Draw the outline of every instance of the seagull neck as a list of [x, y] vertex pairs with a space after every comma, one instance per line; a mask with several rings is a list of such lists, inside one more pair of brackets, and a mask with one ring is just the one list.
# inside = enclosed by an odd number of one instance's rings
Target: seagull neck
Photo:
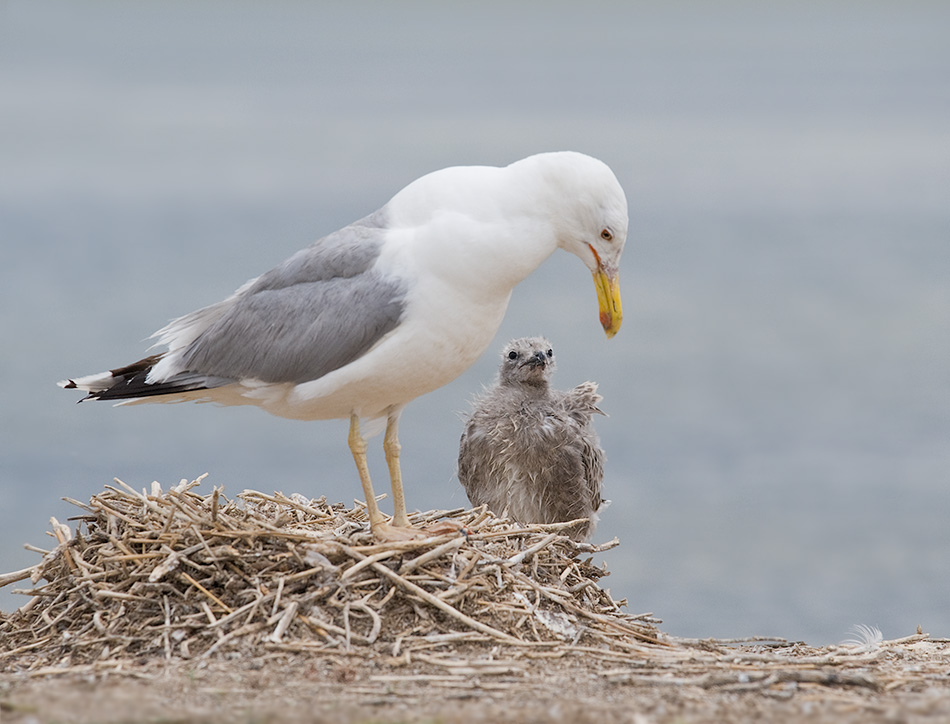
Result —
[[532, 273], [558, 248], [556, 239], [544, 222], [536, 218], [523, 217], [516, 222], [492, 223], [483, 226], [478, 236], [469, 238], [466, 243], [460, 243], [448, 254], [432, 257], [427, 263], [433, 266], [439, 266], [447, 278], [459, 281], [458, 288], [483, 299], [498, 299], [504, 297], [505, 303], [515, 287]]
[[496, 270], [498, 260], [504, 263], [503, 271], [498, 278], [508, 283], [512, 288], [525, 279], [539, 267], [558, 247], [556, 238], [545, 229], [543, 221], [531, 220], [521, 229], [521, 233], [507, 240], [507, 246], [498, 250], [496, 258]]
[[545, 398], [549, 393], [549, 384], [546, 379], [537, 382], [529, 381], [512, 381], [501, 379], [501, 387], [508, 390], [512, 394], [521, 397], [526, 401], [528, 401]]

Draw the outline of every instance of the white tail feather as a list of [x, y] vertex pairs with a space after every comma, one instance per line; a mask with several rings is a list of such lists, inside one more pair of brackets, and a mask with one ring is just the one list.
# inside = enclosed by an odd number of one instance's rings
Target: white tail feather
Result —
[[56, 384], [63, 388], [74, 388], [89, 392], [97, 392], [109, 389], [115, 382], [115, 378], [110, 371], [94, 374], [74, 379], [61, 380]]

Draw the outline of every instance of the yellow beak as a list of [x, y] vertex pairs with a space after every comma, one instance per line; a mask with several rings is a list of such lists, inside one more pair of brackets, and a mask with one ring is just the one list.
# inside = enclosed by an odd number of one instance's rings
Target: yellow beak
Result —
[[599, 267], [593, 274], [598, 301], [600, 321], [608, 338], [612, 338], [620, 328], [622, 321], [622, 308], [619, 285], [619, 274], [611, 278]]

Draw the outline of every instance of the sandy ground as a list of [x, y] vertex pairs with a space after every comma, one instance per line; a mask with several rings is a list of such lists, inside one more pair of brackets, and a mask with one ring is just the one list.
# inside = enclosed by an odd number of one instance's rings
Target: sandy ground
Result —
[[861, 652], [793, 647], [779, 653], [757, 647], [690, 646], [691, 654], [593, 663], [577, 652], [554, 658], [529, 658], [530, 654], [484, 648], [448, 658], [417, 656], [414, 660], [342, 655], [274, 654], [220, 661], [129, 661], [103, 668], [91, 666], [0, 674], [0, 719], [4, 724], [158, 722], [248, 723], [321, 722], [337, 724], [419, 722], [452, 724], [458, 722], [558, 722], [599, 723], [804, 721], [813, 722], [893, 722], [950, 721], [950, 643], [916, 636], [901, 642], [886, 642]]

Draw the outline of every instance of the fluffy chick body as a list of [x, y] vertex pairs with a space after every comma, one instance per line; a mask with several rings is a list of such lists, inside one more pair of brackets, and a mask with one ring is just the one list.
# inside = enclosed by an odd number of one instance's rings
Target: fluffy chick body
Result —
[[475, 399], [460, 442], [458, 477], [473, 505], [485, 504], [495, 515], [505, 514], [523, 524], [564, 522], [581, 518], [589, 520], [563, 531], [576, 540], [588, 540], [593, 533], [602, 503], [601, 488], [605, 456], [592, 423], [593, 414], [604, 414], [597, 406], [601, 399], [594, 382], [586, 382], [568, 391], [551, 390], [550, 383], [554, 368], [554, 356], [550, 343], [542, 337], [515, 339], [505, 347], [497, 383]]

